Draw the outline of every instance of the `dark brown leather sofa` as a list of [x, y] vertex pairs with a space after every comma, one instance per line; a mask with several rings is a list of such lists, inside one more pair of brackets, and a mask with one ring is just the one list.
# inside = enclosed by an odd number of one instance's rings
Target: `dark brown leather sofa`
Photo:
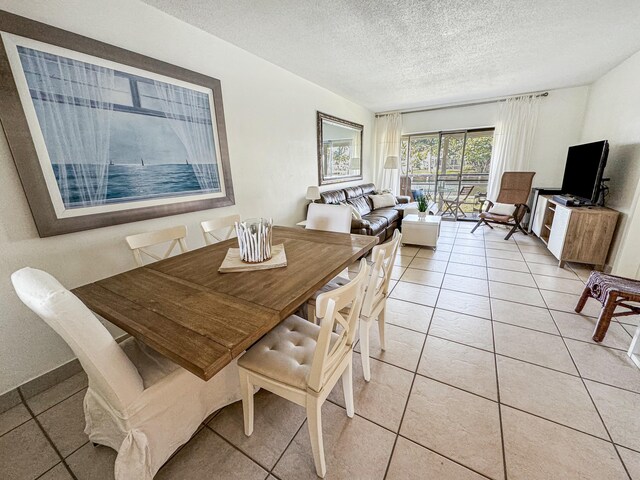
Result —
[[[362, 218], [361, 220], [352, 219], [351, 233], [364, 235], [377, 236], [380, 243], [391, 237], [395, 228], [400, 228], [401, 218], [402, 214], [399, 210], [393, 207], [384, 208], [373, 210], [373, 203], [369, 198], [376, 190], [375, 185], [370, 183], [352, 187], [322, 192], [320, 202], [328, 204], [337, 204], [346, 203], [355, 207], [359, 212]], [[410, 197], [400, 196], [396, 197], [399, 203], [409, 203]]]

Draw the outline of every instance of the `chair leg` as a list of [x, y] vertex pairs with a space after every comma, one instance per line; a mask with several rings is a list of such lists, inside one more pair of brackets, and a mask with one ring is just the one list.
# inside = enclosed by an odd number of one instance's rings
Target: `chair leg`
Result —
[[640, 340], [640, 326], [639, 324], [636, 328], [636, 332], [631, 341], [631, 345], [629, 345], [629, 350], [627, 351], [627, 355], [629, 355], [632, 359], [634, 355], [638, 355], [640, 354], [640, 349], [638, 349], [638, 340]]
[[518, 228], [518, 224], [516, 222], [512, 227], [511, 229], [504, 239], [507, 240], [509, 240], [512, 235], [516, 232]]
[[363, 370], [363, 375], [366, 382], [370, 381], [370, 373], [369, 344], [370, 344], [369, 340], [370, 320], [360, 319], [360, 342], [361, 358]]
[[244, 431], [246, 436], [250, 436], [253, 432], [254, 420], [254, 390], [249, 378], [248, 373], [240, 367], [239, 372], [243, 411], [244, 423]]
[[610, 324], [610, 322], [616, 307], [616, 295], [609, 295], [606, 302], [601, 311], [598, 320], [597, 324], [594, 331], [592, 339], [597, 342], [602, 342], [606, 334]]
[[324, 478], [326, 471], [323, 443], [322, 430], [321, 409], [322, 403], [317, 398], [308, 396], [307, 399], [307, 421], [316, 472], [319, 477]]
[[588, 286], [584, 288], [580, 298], [574, 310], [575, 310], [576, 313], [580, 313], [583, 309], [588, 299], [591, 295], [591, 290]]
[[483, 219], [480, 219], [476, 224], [471, 231], [471, 233], [474, 233], [477, 228], [482, 225], [483, 221]]
[[382, 351], [386, 350], [385, 331], [385, 318], [386, 304], [382, 309], [378, 317], [377, 321], [378, 325], [379, 333], [380, 346]]
[[354, 416], [354, 409], [353, 386], [352, 374], [353, 366], [352, 362], [351, 360], [342, 375], [342, 383], [344, 399], [346, 407], [348, 417], [351, 418]]

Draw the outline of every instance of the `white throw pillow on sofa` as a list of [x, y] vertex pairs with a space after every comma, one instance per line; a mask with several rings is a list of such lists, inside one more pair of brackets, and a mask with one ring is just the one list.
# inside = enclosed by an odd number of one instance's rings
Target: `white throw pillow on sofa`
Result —
[[498, 215], [512, 216], [516, 209], [515, 205], [499, 203], [495, 203], [489, 210], [489, 214], [490, 213]]
[[396, 199], [394, 195], [389, 193], [384, 194], [376, 195], [369, 195], [369, 197], [372, 201], [374, 210], [388, 207], [392, 207], [396, 205]]

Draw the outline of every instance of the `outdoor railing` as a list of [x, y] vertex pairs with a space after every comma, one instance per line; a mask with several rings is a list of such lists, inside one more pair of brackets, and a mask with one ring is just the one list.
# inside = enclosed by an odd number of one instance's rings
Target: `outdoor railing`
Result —
[[[458, 219], [476, 219], [486, 199], [489, 173], [448, 173], [446, 174], [421, 174], [409, 175], [411, 182], [411, 189], [414, 197], [421, 194], [425, 195], [431, 200], [437, 203], [441, 214], [444, 208], [444, 200], [460, 202], [460, 210], [455, 210]], [[458, 198], [461, 188], [466, 186], [474, 187], [471, 192], [466, 198]], [[454, 216], [448, 211], [445, 216]]]

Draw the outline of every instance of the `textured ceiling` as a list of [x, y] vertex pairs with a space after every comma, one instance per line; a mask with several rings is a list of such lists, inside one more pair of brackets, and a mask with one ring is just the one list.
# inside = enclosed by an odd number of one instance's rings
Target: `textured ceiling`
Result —
[[344, 0], [142, 0], [165, 12], [215, 35], [286, 69], [376, 111], [459, 102], [532, 91], [588, 84], [640, 49], [640, 0], [411, 0], [379, 1]]

